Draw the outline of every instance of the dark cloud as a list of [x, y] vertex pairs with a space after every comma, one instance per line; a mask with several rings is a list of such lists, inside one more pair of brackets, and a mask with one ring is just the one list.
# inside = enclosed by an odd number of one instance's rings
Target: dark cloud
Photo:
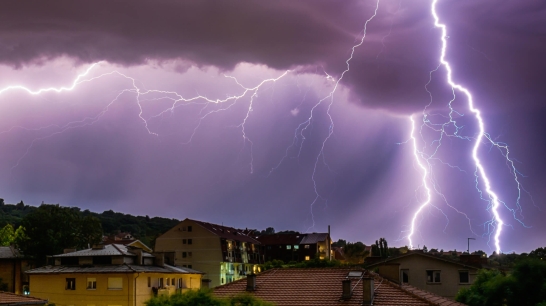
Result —
[[[250, 143], [243, 140], [240, 123], [248, 110], [248, 95], [227, 111], [216, 113], [204, 119], [191, 143], [184, 144], [205, 112], [220, 106], [188, 105], [148, 121], [149, 127], [161, 136], [152, 136], [145, 130], [132, 94], [124, 94], [96, 124], [45, 137], [28, 149], [33, 140], [55, 132], [54, 128], [33, 131], [9, 128], [16, 125], [35, 127], [65, 123], [96, 115], [128, 82], [114, 76], [88, 83], [71, 94], [30, 97], [24, 93], [2, 96], [0, 103], [0, 180], [1, 196], [12, 202], [24, 199], [26, 203], [59, 202], [99, 211], [113, 208], [123, 212], [181, 218], [187, 217], [245, 227], [305, 230], [312, 224], [311, 209], [320, 232], [329, 224], [338, 230], [333, 237], [370, 242], [384, 235], [392, 245], [407, 244], [393, 239], [406, 236], [410, 216], [422, 198], [418, 183], [420, 174], [407, 141], [410, 129], [408, 114], [419, 112], [432, 100], [425, 87], [438, 63], [440, 30], [434, 28], [427, 1], [381, 1], [377, 17], [368, 24], [366, 40], [356, 52], [330, 111], [336, 126], [313, 175], [317, 154], [331, 126], [322, 103], [305, 133], [305, 145], [290, 148], [296, 127], [308, 117], [312, 106], [327, 94], [333, 83], [324, 79], [324, 71], [338, 79], [354, 44], [360, 39], [365, 21], [373, 14], [375, 1], [290, 1], [96, 1], [5, 1], [0, 4], [0, 64], [23, 69], [29, 64], [47, 65], [52, 58], [71, 57], [79, 64], [103, 60], [132, 69], [143, 88], [173, 88], [191, 96], [196, 92], [224, 97], [240, 90], [229, 80], [218, 81], [211, 65], [237, 74], [245, 83], [254, 84], [265, 75], [278, 75], [278, 71], [237, 66], [241, 62], [260, 64], [276, 69], [296, 68], [298, 72], [259, 92], [245, 129], [253, 143], [254, 173], [250, 173]], [[471, 89], [493, 138], [511, 144], [510, 153], [526, 176], [520, 178], [540, 205], [544, 195], [543, 142], [546, 57], [545, 31], [546, 10], [544, 1], [440, 0], [438, 6], [442, 20], [449, 25], [448, 58], [452, 63], [455, 80]], [[437, 179], [454, 207], [467, 209], [476, 225], [489, 217], [475, 189], [474, 169], [467, 154], [471, 143], [448, 138], [440, 151], [445, 161], [462, 167], [461, 172], [437, 161]], [[446, 230], [445, 216], [434, 208], [425, 210], [420, 227], [429, 247], [449, 248], [470, 236], [466, 219], [436, 198], [434, 203], [451, 217]], [[494, 171], [495, 178], [503, 176], [501, 192], [510, 206], [515, 193], [511, 174], [494, 150], [484, 147], [485, 164]], [[451, 93], [445, 85], [444, 71], [438, 70], [428, 88], [433, 96], [430, 110], [444, 110]], [[525, 213], [538, 234], [543, 232], [540, 210], [529, 204], [529, 196], [523, 192]], [[143, 102], [143, 116], [149, 118], [172, 101]], [[458, 119], [468, 136], [474, 136], [476, 126], [471, 115]], [[44, 71], [36, 75], [35, 84], [44, 84], [58, 75]], [[505, 244], [526, 252], [539, 245], [518, 245], [515, 238]], [[465, 101], [458, 99], [455, 104], [467, 116]], [[315, 202], [313, 176], [321, 198]], [[486, 237], [478, 243], [487, 251]], [[516, 224], [512, 236], [523, 232]], [[139, 70], [140, 63], [153, 63]]]
[[[14, 0], [0, 4], [0, 63], [19, 66], [61, 56], [69, 56], [84, 62], [103, 60], [124, 65], [140, 64], [149, 59], [162, 60], [181, 58], [199, 65], [212, 65], [229, 70], [239, 62], [262, 63], [279, 70], [299, 66], [321, 66], [336, 77], [344, 70], [351, 46], [359, 39], [366, 19], [372, 15], [375, 4], [371, 1], [258, 1], [142, 1], [66, 1], [21, 3]], [[544, 1], [488, 1], [475, 2], [461, 1], [441, 1], [438, 5], [442, 20], [450, 25], [450, 49], [448, 55], [457, 65], [456, 75], [478, 93], [501, 89], [496, 101], [504, 104], [527, 95], [520, 90], [516, 97], [511, 86], [542, 94], [546, 91], [536, 80], [543, 77], [546, 70], [544, 35], [545, 31], [541, 24], [546, 17]], [[378, 15], [369, 25], [366, 41], [351, 64], [354, 68], [345, 81], [354, 91], [356, 101], [370, 107], [400, 112], [420, 111], [429, 96], [423, 88], [429, 77], [428, 73], [437, 66], [439, 30], [433, 28], [429, 8], [418, 1], [382, 1], [380, 5]], [[517, 78], [498, 71], [511, 71]], [[480, 88], [471, 87], [473, 83], [480, 83]]]

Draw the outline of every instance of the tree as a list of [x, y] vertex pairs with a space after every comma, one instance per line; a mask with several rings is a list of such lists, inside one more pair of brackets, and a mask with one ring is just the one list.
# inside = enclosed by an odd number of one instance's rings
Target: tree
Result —
[[[379, 241], [379, 245], [378, 245], [380, 256], [383, 258], [387, 258], [389, 255], [389, 251], [387, 242], [385, 238], [380, 238]], [[377, 244], [377, 241], [376, 242]]]
[[7, 246], [11, 245], [14, 242], [15, 238], [15, 231], [12, 225], [8, 224], [1, 229], [0, 230], [0, 246]]
[[338, 241], [333, 243], [332, 246], [335, 247], [339, 247], [343, 248], [347, 245], [347, 241], [343, 239], [338, 239]]
[[45, 264], [47, 255], [53, 255], [62, 253], [64, 248], [81, 248], [85, 247], [89, 244], [101, 242], [102, 234], [102, 228], [100, 222], [96, 218], [88, 216], [82, 219], [79, 209], [64, 207], [57, 205], [42, 204], [39, 208], [30, 213], [24, 217], [21, 223], [24, 228], [24, 236], [18, 238], [16, 242], [23, 253], [29, 256], [34, 256], [39, 266]]
[[355, 264], [359, 264], [364, 262], [364, 258], [368, 255], [365, 250], [365, 245], [361, 242], [358, 242], [354, 243], [347, 243], [344, 249], [345, 260], [346, 259], [348, 263]]
[[17, 241], [24, 238], [24, 227], [20, 226], [19, 226], [16, 231], [11, 224], [7, 224], [4, 228], [0, 229], [0, 246], [9, 246], [13, 244]]
[[534, 306], [541, 303], [546, 303], [546, 262], [536, 259], [528, 259], [520, 262], [515, 265], [511, 275], [507, 275], [496, 270], [480, 270], [474, 284], [470, 287], [461, 290], [456, 297], [456, 300], [470, 306], [479, 305], [505, 305], [510, 306], [514, 305], [529, 306]]

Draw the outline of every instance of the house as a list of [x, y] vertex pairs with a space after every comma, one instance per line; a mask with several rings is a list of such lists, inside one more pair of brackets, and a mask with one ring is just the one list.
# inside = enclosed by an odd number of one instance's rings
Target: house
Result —
[[227, 297], [244, 292], [250, 292], [258, 298], [280, 306], [293, 305], [311, 306], [320, 305], [337, 305], [341, 306], [358, 305], [412, 305], [416, 306], [435, 305], [463, 305], [429, 293], [417, 290], [409, 286], [401, 286], [387, 280], [374, 273], [358, 268], [312, 268], [308, 269], [290, 268], [268, 270], [257, 275], [248, 275], [246, 279], [240, 280], [214, 288], [214, 294], [219, 297]]
[[329, 233], [317, 233], [301, 234], [297, 233], [287, 234], [280, 233], [278, 234], [263, 235], [256, 238], [261, 244], [265, 257], [265, 261], [280, 260], [287, 262], [294, 261], [299, 262], [312, 259], [318, 257], [321, 259], [330, 259], [334, 257], [331, 245], [332, 243]]
[[19, 306], [29, 306], [44, 305], [49, 304], [47, 300], [40, 299], [28, 296], [5, 292], [0, 292], [0, 306], [12, 306], [16, 305]]
[[242, 278], [249, 273], [256, 273], [260, 271], [258, 265], [264, 262], [259, 246], [259, 242], [251, 236], [247, 235], [245, 231], [225, 226], [189, 219], [185, 219], [177, 225], [157, 238], [154, 246], [155, 252], [165, 252], [172, 259], [174, 264], [198, 270], [206, 273], [205, 277], [210, 280], [210, 286], [215, 287]]
[[58, 305], [121, 305], [125, 306], [134, 305], [144, 305], [145, 301], [157, 294], [168, 294], [201, 288], [202, 273], [198, 271], [168, 264], [164, 254], [160, 253], [153, 255], [138, 248], [117, 244], [95, 246], [88, 249], [51, 256], [55, 264], [26, 271], [30, 278], [30, 294]]
[[23, 293], [24, 287], [28, 285], [28, 277], [23, 273], [32, 267], [32, 262], [21, 255], [19, 251], [12, 246], [0, 246], [0, 288], [4, 287], [3, 289], [8, 292], [19, 294]]
[[457, 261], [444, 257], [431, 255], [418, 250], [419, 251], [411, 251], [395, 257], [391, 257], [367, 266], [368, 269], [377, 269], [380, 275], [396, 283], [403, 284], [408, 284], [412, 286], [453, 300], [460, 289], [469, 287], [474, 281], [478, 270], [481, 266], [481, 261], [478, 255], [471, 255], [461, 256], [462, 261]]

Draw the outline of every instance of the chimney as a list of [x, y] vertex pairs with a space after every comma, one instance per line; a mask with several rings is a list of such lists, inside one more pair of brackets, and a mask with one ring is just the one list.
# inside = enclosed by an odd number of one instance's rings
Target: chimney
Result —
[[210, 288], [210, 284], [211, 280], [209, 279], [202, 279], [201, 282], [201, 286], [202, 290], [203, 288], [207, 289]]
[[342, 299], [344, 300], [348, 300], [352, 297], [351, 280], [349, 279], [345, 279], [343, 280], [342, 281]]
[[143, 258], [142, 249], [138, 248], [133, 249], [135, 250], [131, 250], [137, 255], [136, 264], [139, 265], [143, 265]]
[[247, 286], [246, 291], [255, 291], [256, 289], [256, 274], [252, 273], [247, 276]]
[[373, 305], [374, 295], [374, 281], [373, 277], [364, 277], [363, 279], [362, 277], [363, 296], [363, 300], [362, 305]]
[[165, 261], [164, 257], [164, 253], [160, 252], [153, 254], [155, 258], [155, 265], [160, 267], [164, 267]]

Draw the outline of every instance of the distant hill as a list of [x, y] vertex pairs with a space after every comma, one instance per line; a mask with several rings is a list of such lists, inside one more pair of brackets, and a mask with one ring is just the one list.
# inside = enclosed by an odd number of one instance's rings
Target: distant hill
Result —
[[[103, 235], [112, 235], [121, 232], [129, 232], [136, 238], [140, 240], [144, 243], [153, 248], [153, 243], [156, 237], [170, 229], [180, 222], [179, 220], [158, 217], [140, 216], [136, 216], [121, 213], [110, 210], [99, 213], [92, 212], [87, 209], [83, 211], [76, 207], [72, 207], [84, 216], [90, 215], [99, 219], [102, 225]], [[4, 227], [7, 223], [12, 224], [16, 229], [20, 224], [22, 219], [31, 212], [37, 209], [37, 207], [24, 204], [22, 200], [19, 204], [5, 204], [3, 199], [0, 198], [0, 228]]]

